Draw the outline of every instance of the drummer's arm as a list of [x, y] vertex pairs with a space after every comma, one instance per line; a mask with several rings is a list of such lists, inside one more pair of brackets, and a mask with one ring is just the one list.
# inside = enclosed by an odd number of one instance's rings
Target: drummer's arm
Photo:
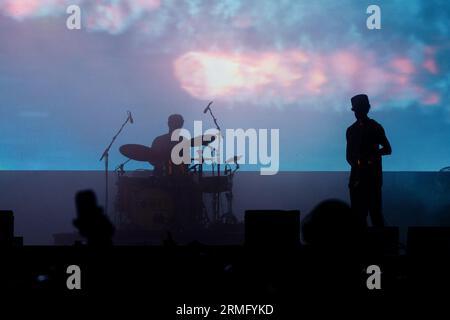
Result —
[[[156, 138], [152, 141], [151, 148], [154, 150], [158, 149], [158, 138]], [[153, 164], [149, 162], [148, 162], [150, 165], [154, 167], [154, 169], [157, 169], [157, 165]]]
[[154, 148], [156, 148], [156, 146], [157, 138], [156, 138], [151, 142], [153, 143], [149, 146], [153, 149]]

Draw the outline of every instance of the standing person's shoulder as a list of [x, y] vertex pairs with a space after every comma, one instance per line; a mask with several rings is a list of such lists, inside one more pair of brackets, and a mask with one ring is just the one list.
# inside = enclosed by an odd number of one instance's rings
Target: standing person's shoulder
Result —
[[384, 132], [384, 129], [382, 125], [375, 120], [374, 119], [370, 119], [371, 126], [377, 131], [380, 132]]
[[354, 123], [350, 125], [347, 129], [347, 133], [351, 132], [357, 125], [357, 121], [354, 122]]
[[372, 118], [369, 118], [369, 121], [372, 125], [381, 126], [381, 124], [377, 122], [377, 121]]

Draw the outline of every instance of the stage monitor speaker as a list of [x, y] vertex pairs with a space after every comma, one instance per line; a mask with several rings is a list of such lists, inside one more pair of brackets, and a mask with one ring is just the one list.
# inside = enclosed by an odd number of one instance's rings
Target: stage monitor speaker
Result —
[[280, 246], [289, 247], [298, 246], [300, 243], [300, 211], [296, 210], [289, 211], [279, 210], [247, 210], [245, 213], [245, 244], [248, 246]]
[[409, 227], [407, 237], [407, 255], [450, 255], [450, 227]]
[[389, 226], [391, 227], [372, 227], [368, 228], [367, 237], [366, 236], [367, 246], [369, 251], [374, 254], [385, 255], [399, 255], [399, 227]]
[[12, 246], [12, 245], [14, 241], [14, 216], [12, 211], [0, 211], [0, 246]]

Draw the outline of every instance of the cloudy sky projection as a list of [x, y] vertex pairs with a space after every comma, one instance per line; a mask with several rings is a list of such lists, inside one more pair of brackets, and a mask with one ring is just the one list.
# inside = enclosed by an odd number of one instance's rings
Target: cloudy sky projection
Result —
[[[167, 115], [175, 112], [184, 114], [189, 129], [195, 120], [205, 120], [205, 127], [213, 126], [210, 119], [201, 112], [208, 100], [213, 100], [216, 114], [224, 128], [280, 128], [280, 158], [282, 170], [348, 170], [345, 160], [345, 128], [353, 122], [348, 101], [352, 95], [365, 91], [371, 97], [373, 117], [383, 124], [393, 145], [394, 154], [384, 162], [387, 170], [437, 170], [450, 164], [450, 106], [449, 102], [450, 4], [446, 1], [377, 1], [382, 13], [382, 30], [366, 29], [366, 9], [373, 1], [229, 0], [218, 1], [192, 0], [0, 0], [0, 169], [74, 170], [103, 168], [98, 157], [126, 116], [126, 110], [133, 111], [136, 123], [126, 128], [117, 143], [151, 143], [153, 137], [164, 132]], [[66, 29], [66, 7], [72, 4], [80, 5], [82, 15], [82, 30], [72, 31]], [[111, 163], [117, 164], [124, 159], [115, 148], [111, 154]], [[143, 164], [134, 163], [130, 168], [146, 168]]]

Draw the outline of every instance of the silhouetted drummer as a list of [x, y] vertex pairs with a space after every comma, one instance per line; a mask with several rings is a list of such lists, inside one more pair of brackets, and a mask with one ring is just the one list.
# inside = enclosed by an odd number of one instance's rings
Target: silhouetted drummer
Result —
[[171, 136], [174, 131], [183, 127], [184, 121], [183, 117], [178, 114], [173, 114], [169, 116], [168, 121], [169, 132], [165, 134], [159, 136], [154, 139], [151, 147], [154, 152], [160, 156], [161, 161], [155, 164], [154, 165], [154, 169], [155, 175], [160, 176], [164, 175], [165, 176], [177, 175], [186, 172], [186, 165], [174, 165], [171, 160], [171, 156], [172, 148], [180, 142], [178, 141], [171, 141]]

